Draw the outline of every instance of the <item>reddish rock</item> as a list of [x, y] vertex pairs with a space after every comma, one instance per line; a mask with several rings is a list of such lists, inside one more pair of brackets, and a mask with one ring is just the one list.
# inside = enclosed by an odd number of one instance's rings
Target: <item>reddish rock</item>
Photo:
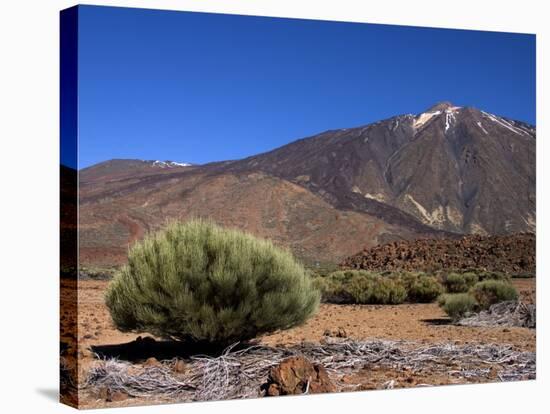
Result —
[[308, 393], [319, 393], [336, 392], [336, 387], [329, 377], [325, 368], [321, 365], [312, 363], [304, 357], [290, 357], [271, 369], [268, 382], [265, 386], [267, 396], [286, 395], [292, 395]]
[[336, 337], [341, 338], [347, 338], [348, 336], [347, 332], [344, 327], [339, 327], [336, 333]]
[[163, 365], [156, 359], [157, 358], [152, 357], [150, 357], [145, 361], [143, 365], [147, 367], [159, 367]]
[[114, 402], [123, 401], [129, 398], [129, 395], [121, 391], [114, 391], [106, 387], [102, 387], [98, 392], [98, 397], [103, 400], [107, 402]]
[[325, 329], [323, 334], [324, 336], [340, 338], [347, 338], [348, 336], [347, 332], [344, 327], [339, 327], [337, 330]]
[[268, 388], [267, 391], [267, 395], [272, 396], [276, 396], [280, 395], [280, 393], [278, 385], [274, 383], [271, 383]]
[[110, 401], [115, 402], [123, 401], [129, 398], [128, 394], [125, 393], [121, 391], [116, 391], [112, 392], [110, 397]]
[[187, 364], [182, 360], [178, 359], [175, 364], [173, 370], [174, 372], [179, 373], [183, 373], [187, 372], [188, 368]]
[[105, 401], [109, 401], [110, 399], [110, 391], [107, 387], [103, 387], [98, 390], [98, 398]]

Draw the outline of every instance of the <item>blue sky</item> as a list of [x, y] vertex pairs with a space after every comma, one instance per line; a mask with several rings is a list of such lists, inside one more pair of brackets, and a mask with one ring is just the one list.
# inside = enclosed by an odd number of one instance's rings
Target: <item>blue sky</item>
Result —
[[272, 149], [297, 139], [327, 130], [362, 125], [399, 114], [420, 112], [439, 101], [448, 100], [460, 106], [472, 106], [515, 119], [535, 124], [535, 36], [531, 35], [286, 19], [87, 6], [80, 6], [79, 14], [79, 169], [112, 158], [158, 159], [197, 163], [240, 158]]

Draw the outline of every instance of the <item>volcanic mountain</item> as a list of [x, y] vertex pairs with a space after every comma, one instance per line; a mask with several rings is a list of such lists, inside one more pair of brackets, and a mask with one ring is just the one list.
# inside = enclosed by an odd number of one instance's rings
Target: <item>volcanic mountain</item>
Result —
[[79, 171], [80, 195], [80, 242], [81, 262], [88, 264], [123, 263], [128, 244], [141, 237], [145, 231], [159, 228], [169, 218], [209, 217], [224, 225], [238, 227], [287, 247], [306, 261], [335, 262], [366, 247], [395, 240], [425, 238], [452, 238], [462, 234], [504, 234], [535, 231], [535, 159], [536, 131], [533, 126], [468, 107], [459, 107], [444, 101], [417, 115], [401, 115], [361, 127], [329, 131], [296, 141], [272, 151], [243, 159], [201, 165], [133, 160], [111, 160]]

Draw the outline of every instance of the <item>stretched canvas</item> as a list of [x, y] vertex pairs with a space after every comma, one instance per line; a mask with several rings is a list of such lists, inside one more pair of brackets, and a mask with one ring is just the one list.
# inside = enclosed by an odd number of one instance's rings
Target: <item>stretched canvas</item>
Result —
[[77, 5], [61, 12], [61, 177], [60, 344], [61, 402], [80, 408], [110, 407], [495, 382], [536, 379], [535, 266], [535, 159], [536, 137], [535, 84], [535, 35], [358, 23]]

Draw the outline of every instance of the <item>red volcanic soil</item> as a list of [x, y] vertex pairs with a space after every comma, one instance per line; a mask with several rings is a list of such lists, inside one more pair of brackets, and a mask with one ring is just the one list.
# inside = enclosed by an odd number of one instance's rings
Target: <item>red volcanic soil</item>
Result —
[[293, 183], [261, 173], [245, 174], [221, 174], [212, 176], [193, 170], [188, 172], [177, 172], [132, 178], [129, 182], [109, 181], [100, 186], [88, 184], [81, 186], [81, 202], [79, 212], [80, 262], [85, 266], [111, 266], [125, 263], [128, 246], [135, 241], [141, 239], [146, 232], [160, 229], [171, 219], [187, 220], [194, 217], [206, 217], [226, 227], [238, 228], [287, 248], [303, 260], [335, 263], [364, 246], [384, 242], [398, 234], [402, 237], [412, 237], [417, 234], [408, 229], [388, 224], [376, 217], [365, 213], [338, 210], [319, 196], [304, 188]]
[[[307, 342], [321, 342], [327, 331], [343, 331], [348, 338], [359, 340], [386, 339], [393, 340], [405, 340], [420, 344], [434, 344], [448, 342], [461, 345], [472, 344], [508, 344], [521, 351], [535, 351], [537, 333], [532, 329], [522, 328], [457, 326], [450, 324], [445, 315], [436, 304], [368, 305], [344, 305], [322, 304], [317, 314], [302, 326], [264, 336], [260, 340], [262, 344], [274, 346], [289, 346]], [[104, 302], [104, 294], [108, 281], [78, 281], [78, 315], [74, 306], [66, 306], [62, 315], [61, 341], [69, 344], [67, 355], [78, 356], [78, 372], [82, 382], [90, 368], [97, 360], [91, 350], [91, 346], [122, 345], [134, 341], [141, 333], [122, 333], [114, 326]], [[436, 385], [458, 383], [455, 378], [426, 370], [419, 374], [372, 367], [367, 370], [361, 370], [345, 376], [340, 380], [363, 384], [361, 389], [373, 389], [388, 380], [397, 380], [401, 387], [410, 387], [422, 384]], [[133, 398], [118, 402], [109, 402], [85, 388], [79, 392], [80, 406], [87, 408], [109, 407], [170, 402], [161, 400]], [[534, 300], [535, 279], [515, 279], [514, 283], [520, 292], [522, 301]], [[76, 282], [64, 280], [62, 284], [62, 297], [73, 298]], [[475, 382], [483, 382], [491, 379], [476, 379]]]

